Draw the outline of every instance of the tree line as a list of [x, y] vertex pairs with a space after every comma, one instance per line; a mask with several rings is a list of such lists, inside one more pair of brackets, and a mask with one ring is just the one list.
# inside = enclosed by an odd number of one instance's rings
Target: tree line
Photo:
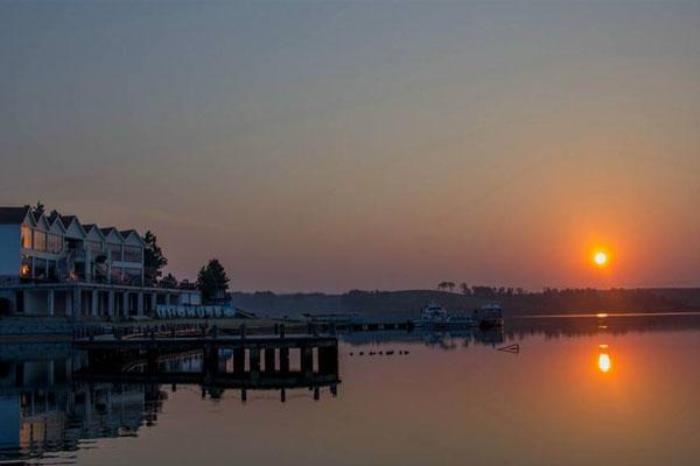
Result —
[[144, 277], [145, 285], [167, 288], [173, 288], [196, 289], [200, 291], [204, 303], [216, 302], [225, 300], [230, 281], [225, 269], [218, 259], [214, 258], [210, 259], [207, 264], [201, 267], [198, 273], [196, 282], [192, 283], [187, 280], [178, 281], [172, 273], [163, 276], [163, 268], [169, 263], [157, 241], [156, 235], [148, 230], [144, 237], [145, 244], [144, 253]]
[[[520, 287], [497, 287], [480, 285], [480, 286], [470, 286], [465, 282], [459, 283], [459, 289], [462, 295], [466, 296], [483, 297], [508, 296], [520, 296], [529, 293]], [[437, 284], [437, 290], [453, 292], [457, 285], [451, 281], [443, 281]]]

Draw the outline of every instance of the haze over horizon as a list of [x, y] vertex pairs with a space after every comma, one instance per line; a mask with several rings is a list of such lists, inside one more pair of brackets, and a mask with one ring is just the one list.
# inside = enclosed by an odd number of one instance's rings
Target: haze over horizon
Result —
[[[432, 288], [443, 279], [477, 285], [541, 287], [647, 287], [700, 286], [700, 1], [651, 3], [519, 2], [479, 3], [275, 3], [45, 3], [3, 2], [0, 6], [0, 205], [23, 205], [40, 199], [48, 208], [79, 215], [82, 221], [155, 232], [170, 262], [167, 271], [190, 280], [211, 256], [222, 260], [235, 290], [328, 291]], [[610, 264], [601, 270], [590, 262], [596, 246], [610, 252]]]

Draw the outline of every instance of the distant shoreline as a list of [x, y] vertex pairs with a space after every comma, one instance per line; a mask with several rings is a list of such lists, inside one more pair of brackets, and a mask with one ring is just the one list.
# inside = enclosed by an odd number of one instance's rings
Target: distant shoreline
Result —
[[339, 314], [377, 315], [410, 318], [414, 318], [427, 303], [435, 302], [454, 312], [470, 311], [484, 304], [496, 302], [501, 304], [506, 314], [513, 316], [594, 314], [599, 313], [641, 314], [677, 312], [675, 313], [700, 312], [700, 288], [652, 288], [599, 290], [595, 289], [546, 289], [540, 292], [523, 292], [516, 294], [513, 289], [481, 287], [482, 295], [469, 295], [438, 290], [372, 291], [355, 290], [341, 294], [309, 293], [293, 293], [277, 294], [269, 291], [248, 293], [238, 292], [232, 294], [234, 304], [240, 308], [264, 316], [278, 318], [286, 316], [291, 318], [320, 313]]

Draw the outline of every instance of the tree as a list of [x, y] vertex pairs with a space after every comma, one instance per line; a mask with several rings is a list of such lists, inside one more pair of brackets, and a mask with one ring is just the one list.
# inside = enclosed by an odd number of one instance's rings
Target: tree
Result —
[[450, 281], [446, 283], [446, 287], [448, 288], [450, 292], [454, 292], [453, 291], [456, 285], [455, 284], [455, 283]]
[[36, 216], [39, 216], [45, 212], [45, 207], [44, 205], [41, 201], [37, 201], [36, 205], [34, 207], [34, 212]]
[[155, 284], [162, 275], [162, 269], [168, 262], [157, 242], [157, 237], [150, 230], [146, 232], [144, 239], [145, 243], [144, 256], [144, 275], [146, 284], [151, 286]]
[[209, 261], [207, 265], [201, 268], [198, 274], [197, 282], [197, 286], [201, 293], [204, 302], [209, 302], [218, 299], [222, 299], [229, 287], [230, 280], [227, 275], [224, 268], [218, 260], [214, 258]]
[[466, 282], [462, 282], [460, 285], [460, 288], [464, 296], [469, 296], [471, 293], [471, 291], [469, 287]]
[[176, 278], [170, 273], [168, 273], [160, 282], [161, 286], [165, 288], [177, 288], [178, 286], [178, 282]]
[[453, 282], [447, 281], [443, 281], [438, 284], [437, 287], [440, 290], [445, 290], [449, 289], [451, 290], [455, 287], [455, 283]]

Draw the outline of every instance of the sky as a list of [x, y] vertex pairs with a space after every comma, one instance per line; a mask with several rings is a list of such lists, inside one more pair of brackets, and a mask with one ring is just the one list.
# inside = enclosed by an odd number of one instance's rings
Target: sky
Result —
[[[194, 278], [199, 267], [215, 256], [225, 265], [235, 290], [311, 291], [434, 288], [439, 281], [525, 287], [700, 286], [700, 2], [362, 2], [0, 2], [0, 205], [23, 205], [40, 199], [48, 208], [76, 214], [85, 222], [155, 231], [169, 261], [168, 270], [180, 278]], [[609, 253], [608, 267], [594, 267], [590, 259], [597, 247]]]

